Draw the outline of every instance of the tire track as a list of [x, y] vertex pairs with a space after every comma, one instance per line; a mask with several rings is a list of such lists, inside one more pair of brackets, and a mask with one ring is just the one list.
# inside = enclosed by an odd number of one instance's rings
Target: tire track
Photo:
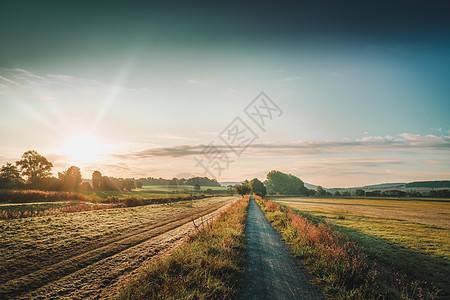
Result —
[[216, 210], [206, 215], [201, 216], [195, 220], [195, 225], [190, 221], [176, 228], [154, 237], [139, 244], [89, 266], [28, 294], [24, 295], [22, 299], [60, 299], [64, 298], [69, 299], [103, 299], [114, 298], [122, 284], [134, 276], [140, 268], [145, 266], [147, 262], [161, 259], [182, 244], [189, 235], [192, 232], [203, 223], [206, 224], [223, 210], [230, 205], [230, 201]]
[[219, 203], [207, 208], [184, 213], [182, 215], [172, 218], [168, 218], [165, 220], [152, 225], [123, 234], [119, 238], [115, 237], [108, 243], [105, 241], [100, 243], [97, 247], [47, 266], [24, 276], [9, 281], [1, 286], [0, 297], [3, 299], [20, 296], [31, 291], [36, 290], [45, 285], [60, 279], [98, 262], [167, 232], [190, 222], [194, 219], [209, 214], [214, 211], [225, 205], [225, 203]]

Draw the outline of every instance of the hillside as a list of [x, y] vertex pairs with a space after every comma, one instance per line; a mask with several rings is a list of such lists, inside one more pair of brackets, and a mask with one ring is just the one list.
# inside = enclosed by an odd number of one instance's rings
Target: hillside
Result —
[[[381, 184], [368, 185], [360, 187], [338, 188], [327, 188], [326, 190], [332, 191], [347, 190], [361, 189], [366, 190], [383, 190], [396, 189], [401, 190], [418, 188], [427, 190], [428, 189], [433, 189], [450, 188], [450, 180], [444, 180], [442, 181], [418, 181], [407, 183], [379, 183]], [[307, 186], [306, 182], [304, 186]]]

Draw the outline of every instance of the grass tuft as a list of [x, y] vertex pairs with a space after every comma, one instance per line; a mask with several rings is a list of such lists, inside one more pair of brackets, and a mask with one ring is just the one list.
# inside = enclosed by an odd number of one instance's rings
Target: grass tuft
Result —
[[240, 281], [244, 274], [245, 264], [245, 239], [244, 232], [248, 202], [248, 197], [235, 203], [226, 210], [213, 222], [203, 227], [190, 237], [186, 243], [175, 251], [169, 256], [162, 260], [151, 264], [140, 272], [137, 277], [125, 285], [120, 291], [119, 299], [236, 299]]
[[265, 213], [267, 218], [281, 234], [290, 247], [293, 254], [304, 262], [310, 272], [315, 278], [315, 283], [322, 287], [326, 295], [333, 299], [437, 299], [438, 291], [433, 285], [415, 280], [402, 273], [382, 265], [371, 259], [353, 242], [346, 236], [334, 230], [326, 223], [312, 221], [310, 216], [302, 216], [288, 208], [283, 207], [272, 201], [260, 199], [256, 200]]

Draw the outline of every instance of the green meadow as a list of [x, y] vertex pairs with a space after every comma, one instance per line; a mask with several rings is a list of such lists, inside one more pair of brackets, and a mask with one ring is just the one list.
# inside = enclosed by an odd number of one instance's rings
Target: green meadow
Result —
[[431, 199], [423, 200], [375, 199], [357, 198], [347, 199], [325, 198], [321, 199], [301, 198], [276, 198], [277, 202], [298, 211], [302, 215], [316, 222], [329, 224], [332, 228], [349, 237], [361, 249], [371, 257], [388, 267], [408, 275], [414, 279], [434, 284], [440, 289], [444, 296], [449, 296], [450, 276], [450, 200], [436, 200]]

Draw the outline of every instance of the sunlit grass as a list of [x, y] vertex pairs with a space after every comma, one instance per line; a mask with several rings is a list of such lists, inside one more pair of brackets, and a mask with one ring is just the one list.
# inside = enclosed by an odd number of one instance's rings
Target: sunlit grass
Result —
[[371, 216], [407, 220], [414, 222], [442, 227], [450, 229], [450, 199], [410, 199], [406, 198], [402, 199], [392, 198], [283, 198], [279, 198], [274, 198], [274, 200], [287, 205], [296, 205], [295, 207], [301, 210], [334, 211], [340, 211], [357, 214], [363, 216]]
[[[342, 228], [348, 235], [352, 236], [352, 231], [345, 230], [345, 228], [354, 230], [387, 240], [393, 243], [403, 244], [402, 245], [427, 254], [444, 258], [450, 261], [450, 233], [448, 229], [436, 226], [416, 223], [405, 220], [388, 218], [363, 216], [343, 211], [338, 212], [322, 210], [321, 211], [307, 210], [304, 206], [288, 205], [297, 209], [303, 209], [312, 215], [329, 222]], [[366, 246], [367, 250], [371, 250], [372, 252], [376, 252], [375, 244], [369, 242]]]
[[2, 288], [2, 284], [9, 280], [19, 280], [18, 276], [27, 272], [40, 269], [50, 262], [54, 263], [63, 256], [70, 256], [73, 251], [77, 253], [86, 247], [92, 247], [101, 240], [110, 239], [134, 229], [155, 224], [166, 218], [171, 218], [221, 203], [230, 199], [217, 197], [204, 200], [182, 201], [174, 203], [110, 209], [59, 214], [50, 216], [0, 220], [0, 291]]
[[244, 231], [248, 198], [234, 204], [224, 212], [211, 224], [202, 228], [199, 232], [190, 237], [189, 241], [165, 259], [151, 264], [140, 272], [137, 277], [122, 288], [119, 299], [233, 299], [237, 298], [240, 280], [244, 275], [245, 241]]
[[[438, 290], [430, 283], [431, 279], [442, 291], [441, 295], [449, 295], [445, 283], [448, 277], [448, 267], [437, 265], [443, 262], [443, 258], [439, 258], [425, 260], [423, 255], [415, 255], [414, 251], [398, 251], [384, 239], [368, 235], [346, 227], [330, 224], [324, 219], [324, 215], [317, 215], [300, 212], [293, 212], [289, 209], [281, 207], [276, 202], [266, 201], [258, 201], [265, 211], [268, 218], [290, 246], [293, 253], [305, 263], [317, 282], [324, 290], [327, 295], [334, 299], [376, 299], [380, 298], [397, 299], [435, 299]], [[333, 217], [340, 222], [348, 221], [345, 215], [337, 212]], [[437, 267], [434, 271], [438, 276], [430, 276], [427, 264]], [[379, 248], [374, 253], [368, 247]], [[399, 263], [394, 263], [394, 259]]]

